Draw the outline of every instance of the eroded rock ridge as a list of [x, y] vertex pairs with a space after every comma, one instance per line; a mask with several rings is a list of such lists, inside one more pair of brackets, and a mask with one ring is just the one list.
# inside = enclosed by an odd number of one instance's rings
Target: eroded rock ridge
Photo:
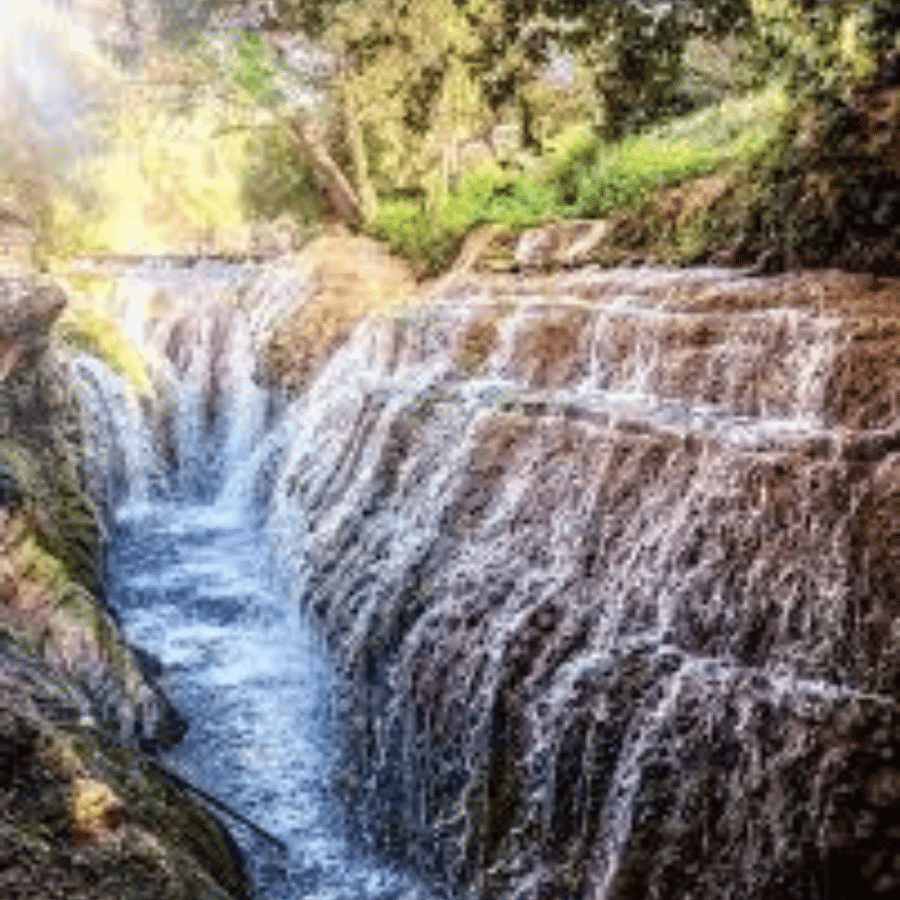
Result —
[[220, 900], [244, 896], [243, 875], [228, 837], [209, 813], [186, 796], [139, 751], [176, 738], [183, 726], [126, 641], [100, 598], [102, 534], [93, 504], [85, 488], [79, 415], [63, 371], [50, 347], [50, 329], [66, 300], [60, 288], [24, 275], [0, 280], [0, 895], [18, 900], [139, 900]]
[[342, 651], [349, 680], [345, 709], [352, 732], [347, 788], [365, 797], [386, 841], [489, 897], [702, 900], [900, 896], [900, 617], [900, 285], [826, 271], [757, 279], [718, 270], [584, 269], [565, 274], [457, 276], [393, 314], [366, 321], [324, 367], [294, 407], [295, 430], [272, 500], [271, 531], [291, 564], [298, 597], [320, 616]]

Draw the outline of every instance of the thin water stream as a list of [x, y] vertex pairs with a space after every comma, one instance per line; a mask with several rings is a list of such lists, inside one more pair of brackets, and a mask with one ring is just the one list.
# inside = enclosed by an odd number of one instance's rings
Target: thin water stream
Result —
[[166, 673], [164, 686], [191, 723], [185, 739], [164, 757], [175, 771], [220, 798], [289, 845], [288, 857], [240, 825], [234, 830], [247, 855], [260, 900], [389, 900], [425, 897], [407, 878], [366, 858], [345, 835], [343, 812], [333, 794], [331, 774], [338, 763], [331, 711], [332, 672], [327, 653], [267, 566], [264, 540], [239, 507], [160, 502], [147, 504], [118, 524], [109, 559], [111, 595], [131, 640], [160, 659]]

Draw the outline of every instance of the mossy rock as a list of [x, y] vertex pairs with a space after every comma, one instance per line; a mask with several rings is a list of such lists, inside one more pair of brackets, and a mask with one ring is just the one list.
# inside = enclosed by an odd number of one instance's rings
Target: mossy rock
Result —
[[85, 722], [83, 714], [75, 721], [56, 695], [71, 690], [59, 681], [60, 676], [9, 635], [0, 641], [0, 842], [4, 855], [4, 888], [23, 900], [98, 900], [112, 896], [126, 900], [243, 900], [247, 895], [241, 855], [225, 830], [206, 809], [157, 769], [149, 758]]
[[100, 535], [93, 508], [86, 495], [75, 482], [73, 473], [67, 471], [64, 460], [55, 465], [51, 454], [47, 459], [20, 441], [0, 438], [0, 470], [18, 508], [24, 511], [34, 529], [36, 538], [42, 548], [62, 562], [69, 577], [96, 593], [99, 589], [98, 573], [100, 550]]
[[113, 371], [124, 379], [140, 397], [152, 396], [153, 385], [147, 365], [141, 353], [128, 338], [114, 319], [93, 308], [72, 307], [56, 322], [55, 336], [69, 346], [95, 356], [103, 361]]
[[87, 729], [72, 732], [73, 746], [78, 757], [89, 761], [90, 768], [102, 782], [112, 785], [116, 796], [121, 797], [134, 821], [173, 839], [185, 857], [199, 860], [207, 871], [213, 873], [228, 890], [239, 896], [243, 890], [244, 876], [236, 846], [213, 815], [185, 794], [184, 790], [142, 754], [100, 732]]

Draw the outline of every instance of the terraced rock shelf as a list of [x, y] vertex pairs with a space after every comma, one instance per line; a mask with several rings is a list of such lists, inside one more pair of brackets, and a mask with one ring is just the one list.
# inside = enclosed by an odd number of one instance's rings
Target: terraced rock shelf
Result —
[[[334, 768], [320, 789], [343, 794], [369, 844], [433, 882], [476, 896], [522, 900], [770, 900], [900, 896], [900, 550], [900, 284], [828, 271], [761, 278], [715, 269], [582, 269], [544, 274], [455, 274], [348, 328], [367, 305], [325, 330], [329, 352], [318, 352], [317, 313], [334, 309], [315, 267], [248, 269], [217, 283], [202, 266], [177, 275], [178, 287], [136, 300], [156, 392], [121, 418], [108, 411], [93, 420], [108, 454], [110, 506], [127, 531], [145, 515], [148, 548], [181, 520], [160, 504], [189, 497], [196, 508], [244, 510], [246, 525], [223, 528], [230, 566], [256, 546], [285, 587], [278, 623], [298, 609], [328, 641], [336, 719]], [[190, 564], [180, 551], [148, 550], [161, 619], [148, 624], [150, 600], [129, 606], [142, 633], [190, 695], [196, 655], [231, 653], [226, 627], [275, 615], [256, 590], [216, 593], [219, 574], [167, 588], [169, 576]], [[288, 672], [303, 641], [283, 623], [276, 627], [286, 669], [266, 682], [270, 702], [303, 709]], [[195, 723], [198, 755], [227, 742], [216, 726]], [[184, 529], [203, 560], [212, 524]], [[91, 362], [80, 372], [106, 399], [125, 394], [96, 386], [105, 378]], [[296, 858], [288, 897], [321, 896], [302, 881]], [[228, 718], [231, 705], [207, 699], [191, 711]], [[252, 746], [244, 730], [222, 759]], [[183, 616], [216, 636], [205, 646]], [[235, 683], [226, 679], [208, 698], [227, 698]], [[256, 798], [252, 812], [265, 821], [268, 801]], [[403, 880], [377, 890], [420, 890]], [[173, 296], [190, 312], [171, 314]]]

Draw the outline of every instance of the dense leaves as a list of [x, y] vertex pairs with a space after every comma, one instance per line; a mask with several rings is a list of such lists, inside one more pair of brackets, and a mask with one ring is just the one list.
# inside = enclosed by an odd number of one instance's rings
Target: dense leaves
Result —
[[482, 77], [488, 98], [495, 103], [509, 98], [538, 65], [544, 63], [561, 48], [577, 49], [594, 64], [599, 95], [603, 100], [602, 123], [608, 136], [645, 123], [678, 108], [677, 94], [686, 42], [694, 34], [718, 35], [749, 29], [752, 13], [745, 0], [724, 0], [645, 3], [638, 0], [598, 0], [581, 4], [566, 0], [502, 0], [496, 3], [456, 0], [481, 38], [478, 52], [471, 57], [474, 70]]
[[[321, 33], [333, 17], [341, 0], [201, 0], [195, 7], [195, 16], [201, 16], [207, 23], [214, 19], [250, 28], [261, 28], [294, 31], [314, 36]], [[183, 5], [182, 0], [174, 5]]]
[[791, 70], [797, 88], [819, 96], [845, 94], [855, 85], [877, 75], [879, 69], [889, 61], [891, 51], [900, 48], [900, 6], [893, 0], [829, 0], [823, 3], [812, 0], [752, 0], [752, 7], [757, 25], [773, 56], [784, 59]]
[[[463, 60], [479, 83], [487, 106], [495, 109], [520, 98], [525, 87], [553, 56], [565, 48], [579, 52], [592, 64], [603, 108], [601, 118], [607, 134], [616, 134], [684, 108], [679, 86], [686, 43], [696, 35], [719, 36], [736, 32], [757, 37], [764, 43], [770, 65], [792, 69], [797, 86], [819, 93], [837, 93], [876, 71], [888, 51], [897, 48], [900, 25], [900, 5], [890, 0], [646, 0], [452, 0], [472, 33], [474, 44], [450, 46], [446, 52]], [[321, 35], [336, 18], [352, 14], [358, 26], [343, 48], [360, 69], [373, 64], [384, 50], [400, 47], [414, 59], [418, 54], [416, 31], [408, 26], [423, 4], [400, 0], [366, 3], [361, 0], [205, 0], [208, 7], [227, 11], [261, 27], [295, 30]], [[410, 74], [406, 86], [406, 117], [413, 130], [425, 129], [447, 58], [422, 57], [418, 72]]]
[[[372, 3], [361, 0], [275, 0], [269, 3], [206, 0], [208, 8], [236, 17], [248, 27], [300, 31], [319, 36], [339, 22], [353, 21], [353, 29], [339, 29], [341, 49], [359, 72], [376, 65], [383, 54], [400, 49], [413, 61], [401, 90], [406, 94], [404, 117], [413, 131], [425, 131], [451, 57], [465, 64], [480, 86], [485, 104], [494, 111], [511, 102], [522, 102], [523, 92], [554, 56], [565, 50], [577, 52], [595, 68], [598, 91], [603, 104], [600, 117], [607, 132], [613, 134], [677, 110], [683, 52], [688, 39], [696, 34], [717, 35], [750, 29], [753, 15], [747, 0], [688, 0], [648, 3], [641, 0], [595, 0], [587, 3], [557, 0], [452, 0], [469, 33], [464, 40], [451, 41], [438, 56], [420, 49], [434, 38], [417, 32], [416, 22], [422, 19], [422, 8], [434, 4], [387, 0]], [[527, 120], [523, 137], [529, 143]]]

